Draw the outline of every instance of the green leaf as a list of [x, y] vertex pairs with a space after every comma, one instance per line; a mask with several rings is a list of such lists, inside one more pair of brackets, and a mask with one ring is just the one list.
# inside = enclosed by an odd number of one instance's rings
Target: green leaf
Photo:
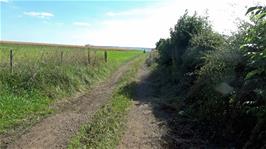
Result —
[[254, 76], [263, 72], [263, 69], [257, 69], [255, 70], [254, 70], [250, 72], [246, 75], [245, 79], [250, 79]]
[[266, 12], [262, 13], [258, 15], [258, 19], [261, 19], [265, 17], [266, 16]]

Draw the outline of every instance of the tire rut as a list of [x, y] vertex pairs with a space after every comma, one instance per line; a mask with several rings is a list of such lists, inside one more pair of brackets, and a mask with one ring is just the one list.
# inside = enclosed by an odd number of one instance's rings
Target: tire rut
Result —
[[9, 143], [6, 148], [11, 149], [39, 149], [66, 148], [69, 140], [79, 130], [81, 125], [89, 121], [94, 114], [111, 96], [113, 91], [116, 87], [118, 82], [122, 76], [130, 67], [132, 60], [119, 68], [107, 81], [100, 83], [95, 87], [88, 92], [73, 99], [58, 102], [55, 107], [57, 112], [49, 117], [46, 118], [37, 123], [24, 134], [19, 137], [14, 141]]

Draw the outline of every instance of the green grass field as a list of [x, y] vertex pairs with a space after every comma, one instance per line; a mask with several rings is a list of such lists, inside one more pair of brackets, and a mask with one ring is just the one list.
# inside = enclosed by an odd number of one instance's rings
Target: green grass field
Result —
[[[104, 63], [104, 51], [82, 48], [41, 46], [19, 45], [1, 44], [0, 47], [0, 125], [0, 134], [8, 131], [18, 125], [22, 125], [30, 121], [34, 121], [43, 116], [53, 112], [49, 107], [50, 104], [59, 99], [68, 96], [70, 96], [77, 92], [86, 90], [96, 83], [105, 79], [122, 64], [131, 59], [141, 54], [141, 51], [108, 51], [108, 62]], [[14, 54], [14, 62], [13, 73], [11, 73], [9, 63], [9, 51], [12, 47]], [[88, 60], [88, 50], [90, 50], [90, 64]]]

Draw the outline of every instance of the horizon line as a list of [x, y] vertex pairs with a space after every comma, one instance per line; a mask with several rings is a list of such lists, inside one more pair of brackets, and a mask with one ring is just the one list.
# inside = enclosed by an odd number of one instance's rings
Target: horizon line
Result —
[[74, 44], [68, 44], [56, 43], [40, 42], [33, 42], [23, 41], [7, 40], [0, 40], [0, 44], [4, 43], [9, 44], [16, 44], [20, 45], [18, 44], [31, 45], [35, 45], [52, 46], [70, 47], [83, 48], [96, 48], [105, 49], [109, 48], [124, 49], [134, 49], [138, 48], [145, 49], [153, 49], [155, 48], [145, 47], [139, 47], [123, 46], [106, 46], [96, 45], [86, 44], [82, 45]]

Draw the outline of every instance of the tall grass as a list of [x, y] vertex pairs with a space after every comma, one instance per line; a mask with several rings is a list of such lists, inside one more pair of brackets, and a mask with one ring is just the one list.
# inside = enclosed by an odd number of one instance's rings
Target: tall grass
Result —
[[[88, 60], [88, 49], [83, 48], [53, 47], [48, 46], [12, 45], [1, 44], [0, 49], [0, 120], [0, 133], [8, 132], [12, 128], [17, 125], [21, 125], [30, 120], [35, 120], [42, 116], [54, 111], [48, 107], [57, 99], [71, 95], [78, 91], [82, 91], [87, 89], [97, 82], [103, 80], [123, 63], [142, 53], [138, 51], [108, 51], [108, 61], [106, 64], [103, 59], [104, 57], [103, 51], [99, 51], [90, 49], [90, 64]], [[13, 73], [10, 72], [9, 59], [9, 51], [12, 47], [14, 51], [14, 64]]]

